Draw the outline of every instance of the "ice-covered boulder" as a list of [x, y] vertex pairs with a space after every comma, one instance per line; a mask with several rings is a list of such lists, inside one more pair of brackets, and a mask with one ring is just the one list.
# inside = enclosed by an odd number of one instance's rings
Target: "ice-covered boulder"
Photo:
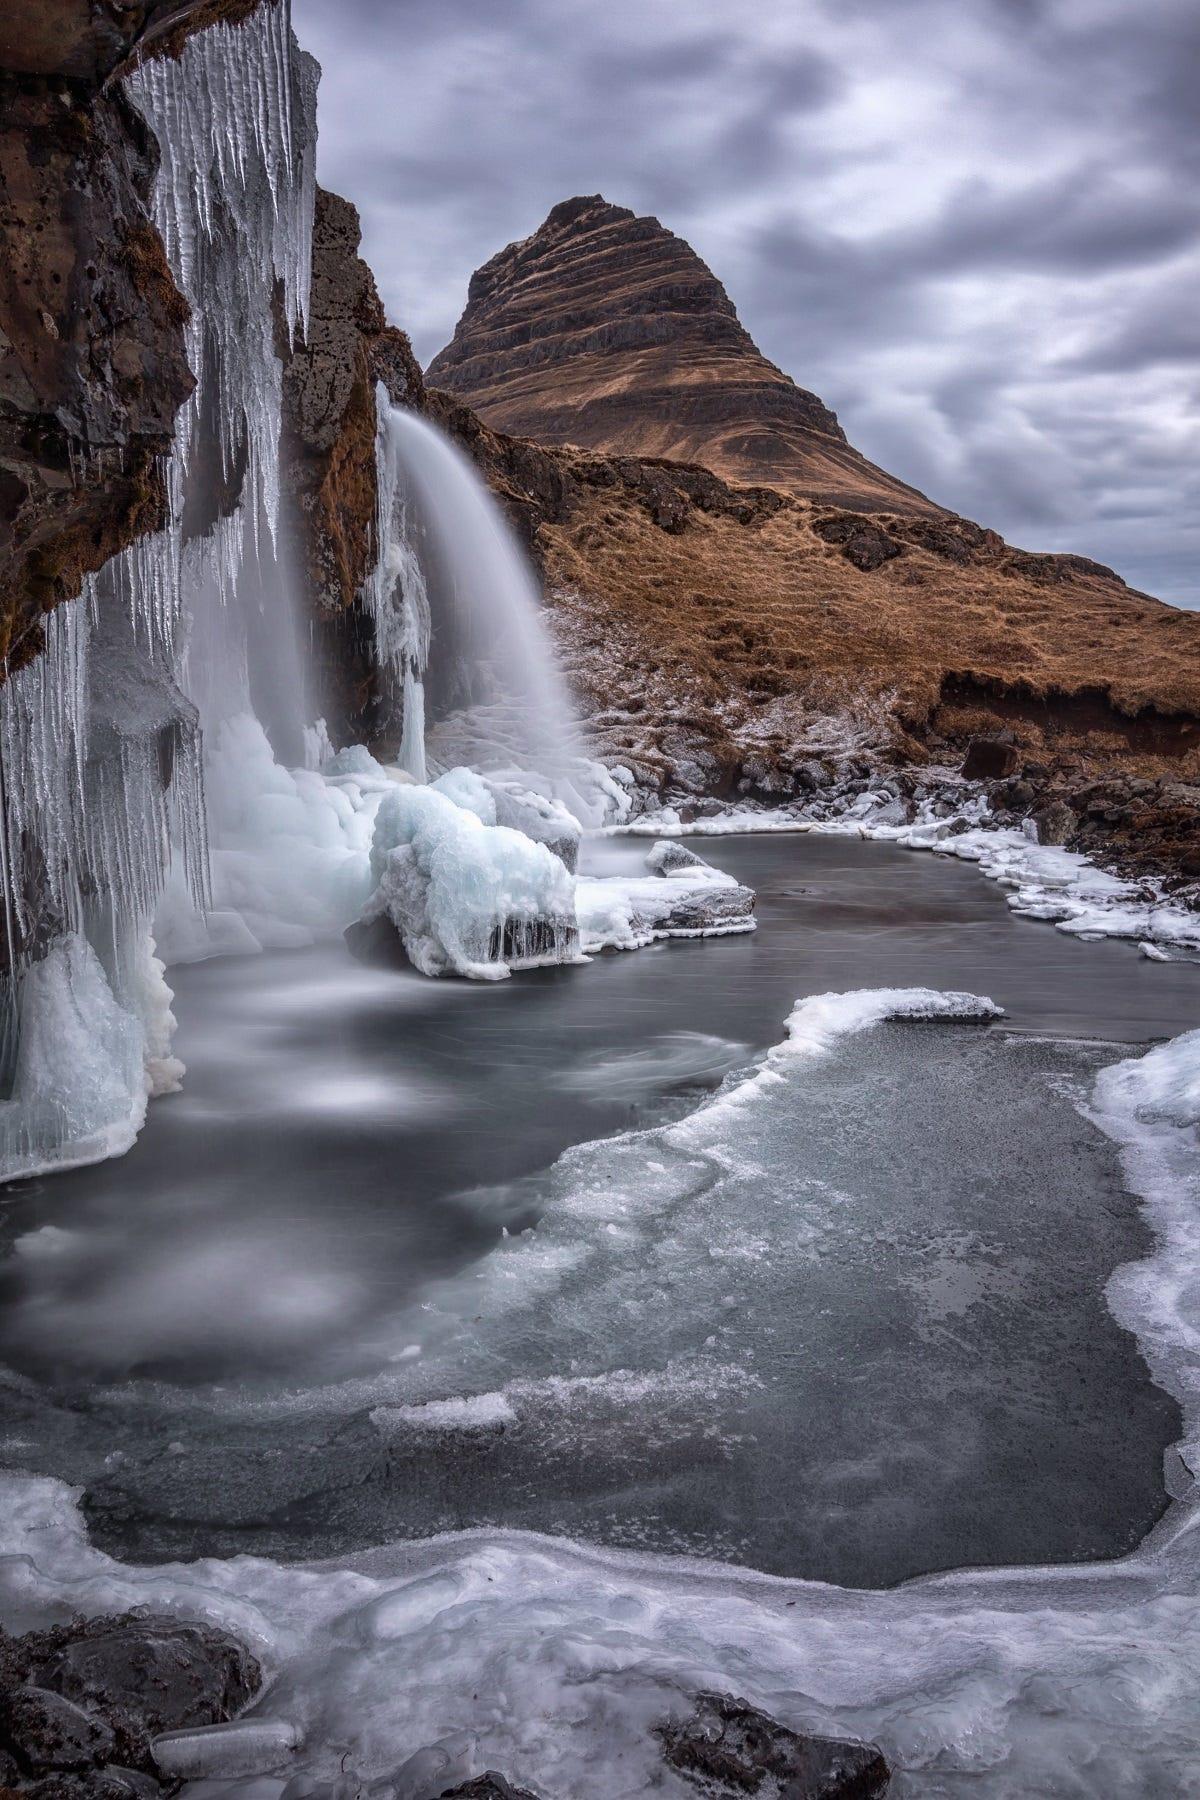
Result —
[[465, 767], [455, 767], [431, 784], [435, 790], [476, 814], [483, 824], [506, 826], [549, 848], [572, 873], [576, 872], [582, 828], [579, 821], [560, 800], [529, 787], [523, 781], [507, 776], [482, 774]]
[[646, 866], [652, 873], [663, 877], [683, 871], [698, 874], [712, 868], [700, 856], [676, 840], [660, 839], [654, 843], [646, 857]]
[[513, 782], [489, 780], [487, 784], [492, 794], [495, 806], [495, 823], [517, 830], [536, 842], [544, 844], [573, 874], [577, 869], [582, 828], [579, 822], [561, 801], [540, 794]]
[[495, 800], [480, 779], [464, 769], [431, 786], [394, 787], [382, 798], [376, 815], [370, 862], [375, 887], [348, 939], [353, 950], [385, 918], [394, 928], [412, 965], [427, 975], [455, 973], [475, 979], [503, 979], [512, 969], [574, 961], [579, 954], [574, 879], [564, 862], [545, 845], [508, 826], [486, 822], [480, 813], [494, 815]]
[[794, 1796], [796, 1800], [873, 1800], [885, 1794], [890, 1782], [889, 1766], [876, 1746], [848, 1740], [830, 1739], [793, 1731], [744, 1701], [723, 1694], [703, 1693], [697, 1697], [694, 1713], [684, 1721], [661, 1726], [658, 1733], [666, 1762], [706, 1792], [758, 1792]]

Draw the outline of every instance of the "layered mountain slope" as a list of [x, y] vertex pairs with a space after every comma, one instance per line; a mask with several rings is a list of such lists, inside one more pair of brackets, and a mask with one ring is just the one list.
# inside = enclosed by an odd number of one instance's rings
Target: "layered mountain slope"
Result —
[[688, 245], [653, 218], [638, 216], [595, 195], [562, 202], [530, 238], [507, 246], [472, 276], [466, 308], [450, 343], [430, 364], [429, 381], [465, 400], [494, 428], [552, 444], [702, 463], [730, 482], [760, 483], [848, 507], [934, 514], [939, 510], [923, 496], [869, 462], [850, 446], [833, 412], [763, 357], [746, 331], [721, 283]]
[[699, 466], [543, 446], [495, 432], [452, 396], [430, 389], [420, 404], [472, 454], [543, 570], [554, 630], [598, 753], [675, 796], [784, 796], [826, 787], [847, 792], [885, 780], [910, 793], [938, 765], [957, 768], [972, 737], [1000, 737], [1007, 776], [994, 803], [1016, 818], [1060, 798], [1078, 815], [1065, 836], [1126, 867], [1169, 868], [1200, 876], [1200, 619], [1129, 589], [1109, 570], [1084, 558], [1024, 553], [968, 520], [882, 512], [867, 516], [760, 488], [729, 485]]

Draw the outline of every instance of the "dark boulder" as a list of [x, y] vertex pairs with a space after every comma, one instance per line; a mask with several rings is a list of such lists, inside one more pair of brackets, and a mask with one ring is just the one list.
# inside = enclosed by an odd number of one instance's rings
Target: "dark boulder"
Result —
[[884, 528], [858, 514], [838, 514], [813, 521], [813, 530], [824, 542], [839, 547], [844, 558], [862, 572], [872, 572], [902, 553], [902, 548]]
[[1074, 810], [1062, 800], [1055, 798], [1045, 803], [1032, 814], [1039, 844], [1054, 846], [1064, 846], [1070, 843], [1076, 834], [1077, 822]]
[[873, 1800], [887, 1791], [891, 1772], [881, 1752], [873, 1745], [795, 1733], [741, 1699], [710, 1693], [698, 1695], [693, 1715], [681, 1723], [669, 1723], [657, 1729], [666, 1763], [710, 1793], [760, 1793], [778, 1796], [778, 1800]]
[[150, 1741], [161, 1732], [228, 1721], [248, 1703], [262, 1683], [258, 1661], [232, 1636], [206, 1624], [132, 1614], [82, 1621], [6, 1642], [3, 1647], [3, 1672], [44, 1690], [90, 1715], [105, 1738], [105, 1747], [93, 1760], [112, 1754], [122, 1766], [151, 1772]]
[[1014, 778], [1007, 781], [994, 784], [989, 792], [989, 802], [994, 810], [1004, 809], [1020, 815], [1029, 811], [1037, 797], [1036, 790], [1031, 783], [1019, 778]]
[[1013, 744], [998, 738], [975, 737], [971, 740], [962, 767], [962, 775], [968, 780], [987, 781], [1005, 780], [1015, 774], [1020, 760], [1017, 749]]
[[52, 1770], [86, 1770], [103, 1761], [113, 1751], [113, 1732], [103, 1723], [57, 1693], [25, 1682], [0, 1696], [0, 1744], [18, 1766], [34, 1774]]

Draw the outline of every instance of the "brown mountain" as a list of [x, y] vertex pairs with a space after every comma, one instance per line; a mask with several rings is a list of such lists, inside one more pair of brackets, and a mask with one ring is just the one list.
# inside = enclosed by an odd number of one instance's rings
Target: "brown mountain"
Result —
[[429, 382], [466, 400], [492, 428], [551, 444], [701, 463], [729, 482], [766, 484], [789, 493], [854, 508], [935, 515], [940, 511], [923, 495], [869, 462], [849, 444], [833, 412], [766, 359], [745, 330], [723, 286], [687, 243], [651, 217], [640, 217], [595, 195], [562, 202], [531, 237], [506, 247], [475, 273], [453, 340], [430, 364]]

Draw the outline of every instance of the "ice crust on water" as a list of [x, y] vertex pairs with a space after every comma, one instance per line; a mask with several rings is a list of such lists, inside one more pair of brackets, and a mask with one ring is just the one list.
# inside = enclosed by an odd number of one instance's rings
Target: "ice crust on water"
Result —
[[1083, 937], [1111, 937], [1138, 940], [1151, 960], [1169, 961], [1162, 948], [1200, 949], [1200, 918], [1162, 897], [1145, 898], [1158, 884], [1126, 880], [1096, 867], [1087, 855], [1066, 848], [1039, 845], [1021, 829], [988, 826], [986, 802], [977, 796], [966, 798], [956, 821], [967, 828], [950, 833], [951, 819], [935, 817], [926, 807], [913, 823], [899, 823], [890, 816], [891, 795], [867, 791], [839, 818], [815, 820], [787, 807], [764, 811], [738, 808], [686, 823], [672, 807], [657, 809], [605, 827], [608, 832], [662, 838], [770, 833], [810, 833], [823, 836], [854, 836], [975, 862], [984, 875], [1011, 890], [1007, 904], [1019, 915], [1051, 923], [1063, 932]]
[[574, 879], [558, 856], [520, 832], [494, 824], [495, 800], [479, 777], [466, 769], [453, 771], [431, 786], [392, 787], [377, 809], [369, 863], [375, 887], [362, 913], [364, 923], [386, 916], [395, 927], [414, 966], [429, 976], [451, 972], [481, 980], [502, 980], [512, 969], [577, 960]]
[[[577, 898], [581, 940], [585, 952], [592, 953], [605, 949], [638, 950], [663, 939], [731, 935], [755, 930], [755, 922], [751, 916], [724, 916], [720, 906], [693, 908], [686, 904], [697, 897], [702, 903], [707, 889], [725, 890], [731, 896], [740, 889], [734, 878], [698, 858], [680, 867], [667, 867], [660, 852], [666, 847], [658, 845], [644, 861], [651, 874], [613, 874], [581, 877], [578, 885]], [[679, 922], [694, 916], [704, 922], [695, 925]]]
[[[55, 1480], [3, 1477], [0, 1594], [13, 1626], [140, 1605], [226, 1624], [263, 1656], [273, 1683], [251, 1716], [304, 1736], [255, 1794], [282, 1800], [288, 1781], [303, 1780], [327, 1800], [377, 1781], [376, 1793], [410, 1798], [497, 1765], [526, 1786], [588, 1800], [653, 1791], [680, 1796], [694, 1791], [661, 1765], [651, 1728], [701, 1688], [732, 1690], [798, 1728], [875, 1739], [896, 1768], [895, 1794], [1021, 1800], [1049, 1793], [1126, 1800], [1192, 1792], [1200, 1782], [1194, 1699], [1200, 1675], [1200, 1574], [1194, 1550], [1195, 1490], [1182, 1497], [1136, 1553], [1112, 1563], [958, 1573], [917, 1580], [887, 1591], [855, 1591], [702, 1563], [589, 1548], [524, 1532], [480, 1530], [380, 1548], [345, 1564], [285, 1565], [254, 1557], [144, 1567], [121, 1565], [88, 1545], [72, 1490]], [[1200, 1032], [1103, 1072], [1092, 1107], [1121, 1144], [1128, 1176], [1155, 1230], [1153, 1254], [1115, 1277], [1111, 1299], [1184, 1404], [1193, 1436], [1200, 1404], [1200, 1302], [1196, 1280]], [[910, 1018], [931, 1016], [937, 997], [907, 989], [901, 995], [824, 997], [796, 1010], [782, 1058], [806, 1058], [902, 1005]], [[715, 1133], [711, 1110], [729, 1105], [725, 1095], [695, 1115], [686, 1137]], [[413, 1431], [403, 1409], [380, 1409], [382, 1430]], [[215, 1800], [231, 1791], [217, 1779], [196, 1790], [197, 1800]], [[499, 1396], [519, 1416], [527, 1401], [515, 1385]], [[953, 997], [949, 1017], [969, 1017], [969, 1002]], [[495, 1409], [494, 1387], [474, 1402]]]

